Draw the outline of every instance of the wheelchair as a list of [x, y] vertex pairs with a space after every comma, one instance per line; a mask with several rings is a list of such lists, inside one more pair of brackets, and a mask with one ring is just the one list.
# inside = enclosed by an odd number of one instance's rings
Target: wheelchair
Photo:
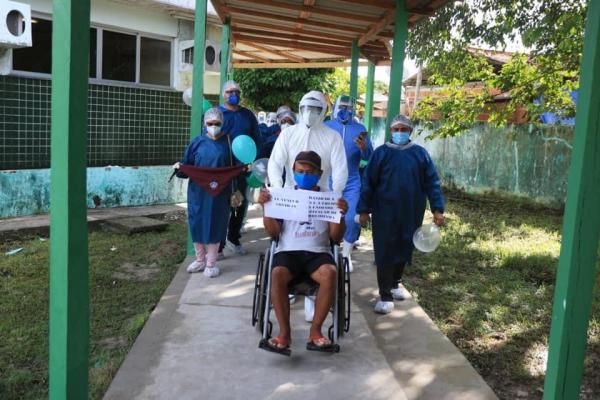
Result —
[[[259, 255], [254, 290], [252, 313], [252, 324], [263, 335], [258, 347], [265, 348], [267, 342], [271, 337], [273, 325], [270, 319], [270, 315], [272, 306], [270, 297], [271, 285], [271, 274], [273, 267], [273, 260], [277, 242], [273, 240], [267, 250]], [[337, 282], [334, 300], [331, 310], [332, 320], [328, 330], [328, 336], [332, 343], [329, 351], [333, 353], [339, 352], [340, 348], [338, 341], [340, 336], [349, 331], [350, 323], [350, 278], [348, 260], [344, 258], [337, 244], [332, 244], [332, 251], [337, 269]], [[314, 294], [318, 289], [318, 284], [310, 279], [290, 287], [290, 294], [307, 296]], [[284, 355], [290, 355], [292, 351], [288, 350]]]

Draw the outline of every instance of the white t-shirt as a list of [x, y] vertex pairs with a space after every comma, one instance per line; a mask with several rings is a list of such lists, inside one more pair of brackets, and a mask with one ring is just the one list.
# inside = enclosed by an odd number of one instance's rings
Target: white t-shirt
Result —
[[279, 241], [275, 253], [286, 251], [305, 251], [319, 253], [326, 253], [331, 254], [329, 230], [329, 223], [325, 221], [311, 221], [304, 222], [285, 220], [283, 221]]

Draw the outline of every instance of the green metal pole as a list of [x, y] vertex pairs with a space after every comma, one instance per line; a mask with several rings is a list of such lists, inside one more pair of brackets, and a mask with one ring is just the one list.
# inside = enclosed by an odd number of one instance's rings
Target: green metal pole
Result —
[[359, 53], [358, 40], [354, 38], [352, 42], [351, 61], [350, 86], [350, 95], [355, 101], [358, 97], [358, 77], [359, 57]]
[[[207, 0], [196, 0], [195, 9], [195, 24], [194, 47], [192, 94], [191, 132], [190, 137], [192, 139], [200, 135], [202, 130], [203, 124], [204, 76], [206, 29], [206, 16]], [[195, 253], [190, 233], [188, 236], [188, 241], [187, 252], [189, 256]]]
[[394, 34], [392, 58], [390, 77], [388, 101], [386, 125], [385, 133], [387, 142], [390, 138], [389, 126], [394, 116], [398, 115], [400, 108], [402, 79], [403, 73], [403, 65], [405, 54], [405, 45], [408, 34], [408, 13], [405, 7], [405, 0], [396, 0], [395, 21], [395, 30]]
[[86, 212], [86, 163], [89, 35], [90, 25], [90, 0], [53, 0], [53, 7], [51, 141], [51, 189], [50, 238], [49, 317], [49, 396], [50, 400], [75, 399], [86, 399], [88, 395], [89, 319], [88, 254], [88, 242]]
[[[230, 35], [231, 30], [230, 19], [228, 18], [223, 25], [222, 30], [221, 52], [220, 67], [220, 88], [222, 89], [225, 83], [228, 79], [229, 63], [229, 57]], [[221, 105], [224, 102], [222, 90], [221, 91], [219, 100]]]
[[579, 395], [585, 353], [588, 323], [594, 285], [600, 227], [600, 211], [597, 207], [600, 203], [600, 1], [589, 1], [580, 77], [580, 85], [571, 166], [569, 174], [568, 188], [560, 256], [555, 291], [549, 347], [549, 356], [545, 381], [544, 399], [578, 399]]
[[367, 131], [371, 134], [372, 125], [373, 105], [374, 89], [374, 85], [375, 65], [369, 61], [368, 65], [367, 84], [367, 89], [365, 103], [365, 114], [364, 121]]

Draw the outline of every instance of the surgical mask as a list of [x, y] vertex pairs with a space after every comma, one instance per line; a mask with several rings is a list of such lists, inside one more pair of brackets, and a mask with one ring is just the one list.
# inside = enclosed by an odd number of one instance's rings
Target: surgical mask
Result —
[[230, 96], [228, 102], [229, 104], [234, 106], [238, 105], [240, 101], [240, 97], [239, 96], [234, 94]]
[[406, 145], [410, 140], [410, 133], [406, 132], [392, 132], [392, 141], [394, 144], [401, 145]]
[[318, 175], [304, 173], [294, 172], [294, 178], [299, 189], [310, 190], [319, 182], [320, 176]]
[[320, 118], [320, 114], [314, 111], [307, 111], [303, 113], [301, 117], [303, 122], [306, 126], [311, 127], [318, 123]]
[[290, 126], [291, 126], [291, 124], [285, 123], [280, 126], [281, 127], [281, 131], [282, 131]]
[[342, 123], [346, 123], [351, 120], [352, 116], [352, 110], [344, 109], [340, 109], [338, 112], [337, 117]]
[[207, 132], [210, 137], [214, 138], [219, 134], [221, 130], [221, 126], [214, 125], [212, 126], [208, 126], [207, 128]]

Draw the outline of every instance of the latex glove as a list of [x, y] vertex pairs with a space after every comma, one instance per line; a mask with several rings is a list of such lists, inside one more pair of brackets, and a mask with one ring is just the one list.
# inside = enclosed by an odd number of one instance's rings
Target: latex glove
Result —
[[175, 170], [178, 170], [179, 169], [181, 164], [179, 163], [181, 162], [177, 162], [171, 167]]

